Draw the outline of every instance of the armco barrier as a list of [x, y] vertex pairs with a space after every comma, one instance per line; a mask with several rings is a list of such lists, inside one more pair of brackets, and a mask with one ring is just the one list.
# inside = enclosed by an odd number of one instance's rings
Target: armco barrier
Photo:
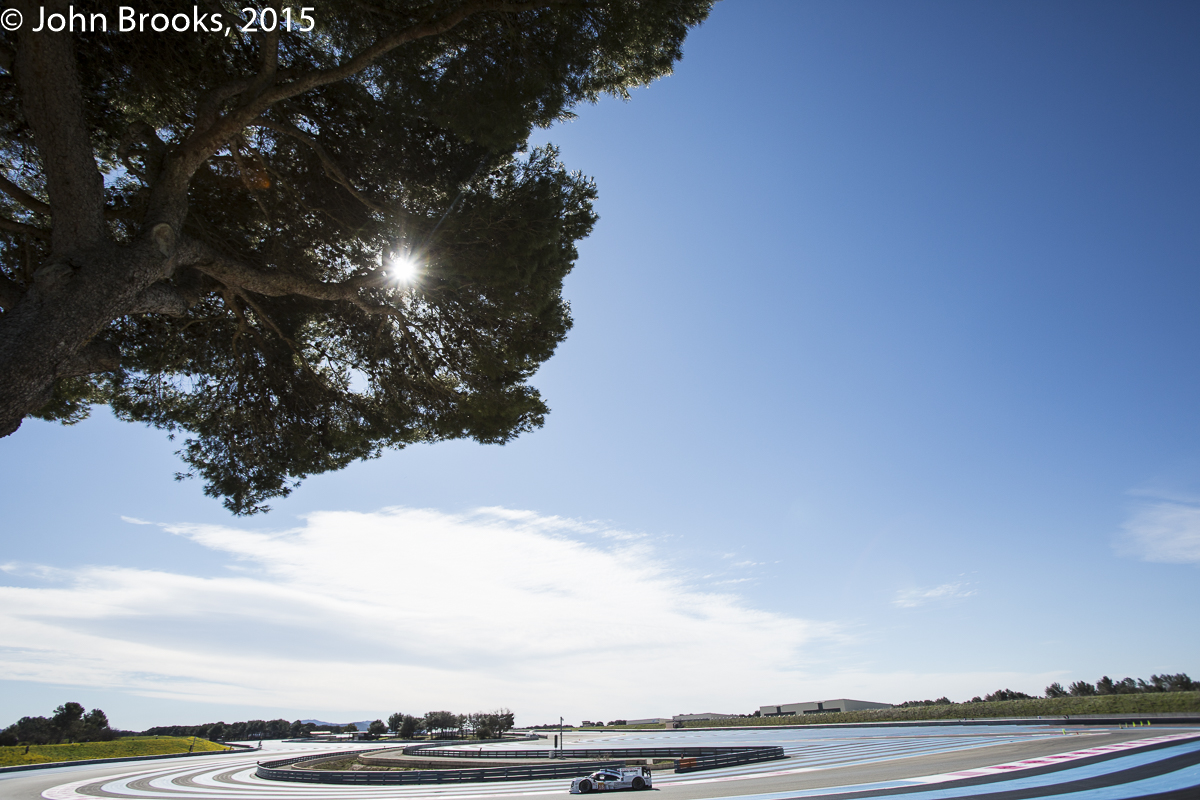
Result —
[[[797, 723], [782, 723], [775, 725], [700, 725], [689, 723], [685, 730], [732, 731], [763, 730], [828, 729], [898, 727], [915, 727], [1039, 725], [1054, 727], [1100, 725], [1114, 725], [1138, 723], [1158, 726], [1177, 725], [1200, 725], [1200, 713], [1155, 712], [1141, 714], [1087, 715], [1016, 717], [986, 717], [919, 720], [886, 720], [866, 722], [830, 722], [801, 724]], [[833, 719], [836, 714], [822, 715]]]
[[739, 764], [786, 758], [781, 747], [695, 747], [649, 748], [568, 749], [564, 750], [460, 750], [435, 748], [428, 745], [418, 745], [403, 749], [406, 755], [419, 755], [433, 757], [466, 758], [546, 758], [561, 757], [609, 759], [616, 758], [663, 758], [684, 759], [688, 762], [686, 766], [676, 765], [676, 772], [711, 769]]
[[466, 750], [444, 749], [426, 744], [404, 747], [403, 754], [448, 758], [548, 758], [561, 757], [584, 758], [676, 758], [684, 756], [699, 757], [765, 751], [777, 751], [778, 755], [771, 757], [783, 757], [782, 748], [776, 747], [757, 748], [753, 747], [679, 747], [657, 748], [612, 748], [545, 750], [524, 750], [506, 749], [484, 750]]
[[[621, 767], [627, 758], [674, 758], [676, 772], [688, 772], [786, 758], [782, 747], [710, 747], [632, 748], [491, 751], [442, 749], [435, 745], [423, 744], [404, 748], [404, 755], [471, 759], [546, 758], [548, 763], [457, 769], [399, 771], [291, 769], [285, 768], [297, 763], [378, 752], [377, 748], [304, 756], [258, 763], [256, 775], [262, 779], [311, 783], [381, 785], [505, 781], [581, 777], [599, 769]], [[595, 761], [560, 761], [554, 756], [604, 759]]]
[[729, 752], [707, 756], [681, 757], [676, 763], [675, 772], [680, 773], [719, 768], [742, 764], [781, 759], [786, 757], [781, 747], [766, 747], [762, 748], [737, 748], [735, 752]]
[[[543, 765], [517, 765], [464, 769], [386, 771], [363, 770], [359, 771], [307, 770], [281, 768], [301, 761], [330, 758], [329, 753], [323, 755], [259, 763], [256, 772], [257, 777], [269, 780], [330, 784], [393, 785], [402, 784], [430, 784], [502, 781], [579, 777], [603, 768], [618, 768], [624, 764], [619, 761], [597, 762], [553, 762]], [[355, 755], [370, 751], [348, 751], [337, 755]]]

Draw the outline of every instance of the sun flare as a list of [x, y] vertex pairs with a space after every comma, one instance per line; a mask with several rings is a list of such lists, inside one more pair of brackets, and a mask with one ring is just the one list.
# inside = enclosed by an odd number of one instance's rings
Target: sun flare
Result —
[[419, 271], [419, 265], [416, 259], [408, 255], [404, 255], [394, 257], [390, 259], [387, 266], [386, 275], [395, 282], [400, 283], [409, 283], [415, 279]]

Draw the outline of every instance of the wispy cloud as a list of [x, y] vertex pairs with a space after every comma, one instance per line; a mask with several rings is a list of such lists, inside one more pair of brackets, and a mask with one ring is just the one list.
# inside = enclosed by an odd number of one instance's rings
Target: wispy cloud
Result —
[[1123, 534], [1118, 541], [1118, 551], [1151, 562], [1200, 564], [1200, 504], [1175, 500], [1153, 500], [1143, 502], [1123, 525]]
[[115, 688], [154, 697], [313, 709], [400, 709], [415, 713], [438, 707], [464, 709], [510, 705], [528, 722], [610, 705], [616, 695], [628, 713], [685, 710], [694, 698], [711, 697], [712, 686], [734, 687], [721, 694], [730, 707], [750, 711], [765, 694], [788, 693], [811, 648], [840, 636], [837, 626], [753, 608], [738, 595], [702, 588], [658, 553], [649, 540], [594, 524], [496, 508], [464, 514], [397, 508], [374, 513], [324, 512], [311, 515], [296, 529], [264, 534], [226, 526], [170, 525], [164, 529], [231, 558], [236, 569], [216, 578], [106, 565], [55, 571], [53, 586], [0, 587], [0, 668], [8, 679]]
[[976, 591], [968, 589], [970, 584], [965, 582], [952, 582], [929, 588], [911, 588], [898, 591], [893, 604], [902, 608], [910, 608], [936, 601], [944, 601], [959, 598], [964, 598], [974, 595]]

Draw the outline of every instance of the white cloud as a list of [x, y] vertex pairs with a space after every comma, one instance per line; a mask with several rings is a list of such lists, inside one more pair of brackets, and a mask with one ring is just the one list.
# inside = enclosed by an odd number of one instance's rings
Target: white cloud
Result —
[[1162, 500], [1143, 504], [1123, 525], [1123, 535], [1118, 543], [1118, 550], [1124, 554], [1134, 556], [1150, 562], [1200, 564], [1200, 505], [1172, 500]]
[[934, 601], [942, 601], [973, 596], [975, 592], [966, 588], [971, 584], [963, 582], [952, 582], [929, 588], [914, 588], [899, 590], [893, 604], [902, 608], [916, 607]]
[[230, 574], [212, 578], [107, 565], [54, 571], [54, 586], [0, 588], [0, 669], [7, 679], [114, 688], [154, 697], [315, 710], [468, 710], [508, 705], [527, 723], [611, 707], [614, 713], [676, 713], [711, 700], [746, 713], [777, 693], [791, 696], [810, 649], [841, 635], [836, 626], [752, 608], [737, 595], [698, 589], [643, 539], [601, 525], [502, 509], [484, 509], [461, 515], [397, 508], [374, 513], [327, 512], [312, 514], [299, 528], [267, 534], [220, 526], [170, 525], [165, 529], [235, 560]]

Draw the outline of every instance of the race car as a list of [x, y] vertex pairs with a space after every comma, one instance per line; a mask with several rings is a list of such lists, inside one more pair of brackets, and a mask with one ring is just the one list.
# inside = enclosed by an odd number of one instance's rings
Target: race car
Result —
[[622, 789], [629, 789], [638, 790], [651, 788], [652, 782], [651, 771], [644, 767], [634, 767], [630, 768], [608, 769], [599, 770], [587, 776], [574, 778], [569, 792], [582, 794], [594, 791], [606, 791]]

